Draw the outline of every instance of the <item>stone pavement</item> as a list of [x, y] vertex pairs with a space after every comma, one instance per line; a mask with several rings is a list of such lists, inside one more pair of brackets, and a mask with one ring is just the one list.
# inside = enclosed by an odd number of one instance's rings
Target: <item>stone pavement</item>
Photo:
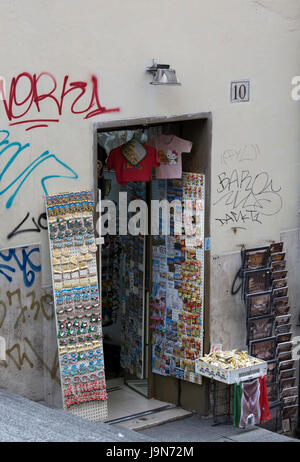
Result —
[[300, 442], [300, 440], [292, 438], [257, 427], [245, 430], [235, 428], [230, 424], [213, 425], [212, 419], [201, 418], [199, 415], [194, 415], [185, 419], [167, 423], [162, 425], [150, 428], [139, 432], [144, 435], [151, 437], [162, 442]]
[[206, 442], [237, 441], [258, 441], [279, 442], [298, 441], [258, 428], [246, 432], [236, 429], [229, 425], [211, 426], [211, 420], [202, 418], [197, 415], [151, 428], [138, 432], [121, 427], [100, 422], [95, 423], [84, 420], [63, 410], [54, 409], [0, 389], [0, 442], [133, 442]]
[[122, 441], [137, 442], [150, 441], [153, 439], [145, 435], [141, 435], [131, 430], [123, 429], [108, 425], [104, 423], [95, 423], [84, 420], [63, 410], [53, 409], [0, 389], [0, 442], [124, 442]]

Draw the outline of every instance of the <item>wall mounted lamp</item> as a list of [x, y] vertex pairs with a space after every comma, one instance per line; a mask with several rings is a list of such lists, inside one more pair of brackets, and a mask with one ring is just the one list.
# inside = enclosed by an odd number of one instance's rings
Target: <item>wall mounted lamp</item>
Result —
[[152, 66], [146, 68], [146, 71], [151, 73], [153, 79], [150, 83], [150, 84], [155, 85], [175, 85], [180, 86], [181, 84], [177, 79], [175, 70], [170, 68], [170, 65], [166, 64], [158, 64], [153, 58], [153, 62]]

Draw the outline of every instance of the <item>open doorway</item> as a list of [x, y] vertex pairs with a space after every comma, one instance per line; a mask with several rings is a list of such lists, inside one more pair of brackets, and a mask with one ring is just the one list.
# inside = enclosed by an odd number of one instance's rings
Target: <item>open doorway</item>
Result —
[[[184, 382], [176, 378], [163, 376], [152, 372], [151, 314], [152, 310], [150, 302], [152, 287], [152, 243], [151, 236], [117, 235], [104, 235], [104, 243], [99, 254], [99, 265], [101, 271], [103, 334], [105, 369], [108, 392], [108, 407], [115, 410], [110, 415], [109, 420], [126, 417], [124, 401], [128, 401], [128, 415], [133, 415], [165, 407], [167, 403], [184, 406], [188, 409], [197, 409], [200, 394], [201, 410], [206, 408], [208, 400], [206, 383], [199, 385]], [[94, 140], [94, 176], [95, 188], [101, 189], [101, 200], [111, 200], [119, 207], [120, 193], [127, 192], [127, 202], [141, 199], [149, 204], [153, 195], [154, 173], [149, 182], [131, 181], [125, 185], [119, 185], [114, 170], [107, 170], [106, 160], [110, 152], [115, 148], [134, 138], [147, 145], [148, 141], [161, 135], [173, 135], [190, 141], [193, 146], [192, 152], [186, 155], [182, 153], [182, 171], [203, 172], [208, 180], [206, 184], [205, 235], [209, 237], [210, 171], [211, 123], [210, 114], [196, 114], [191, 116], [147, 119], [100, 124], [95, 127]], [[204, 352], [207, 352], [209, 341], [208, 331], [209, 313], [209, 257], [205, 257], [206, 284], [205, 289], [205, 312], [204, 321], [205, 325]]]

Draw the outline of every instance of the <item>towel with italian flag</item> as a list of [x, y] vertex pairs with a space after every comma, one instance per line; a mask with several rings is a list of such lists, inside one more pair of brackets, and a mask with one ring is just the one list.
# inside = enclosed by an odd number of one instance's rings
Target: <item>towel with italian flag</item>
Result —
[[266, 383], [266, 377], [260, 378], [248, 382], [240, 383], [234, 385], [234, 426], [240, 428], [245, 428], [250, 424], [258, 425], [263, 421], [270, 420], [270, 414]]

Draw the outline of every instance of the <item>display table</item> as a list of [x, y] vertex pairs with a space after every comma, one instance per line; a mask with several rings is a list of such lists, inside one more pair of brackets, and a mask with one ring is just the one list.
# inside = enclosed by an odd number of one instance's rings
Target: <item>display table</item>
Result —
[[[195, 368], [195, 372], [206, 377], [228, 384], [232, 384], [237, 383], [244, 381], [250, 380], [267, 375], [267, 362], [263, 361], [260, 361], [256, 364], [251, 366], [235, 369], [227, 369], [204, 362], [202, 358], [196, 359]], [[249, 356], [250, 359], [256, 359]]]
[[233, 385], [241, 382], [245, 382], [259, 377], [263, 377], [267, 375], [267, 362], [258, 360], [249, 356], [249, 360], [255, 360], [256, 364], [247, 367], [243, 367], [235, 369], [227, 369], [207, 362], [200, 358], [196, 360], [195, 368], [195, 372], [206, 377], [211, 379], [212, 389], [212, 399], [213, 421], [213, 425], [217, 425], [221, 422], [217, 421], [219, 417], [225, 417], [225, 423], [231, 423], [231, 409], [233, 393]]

